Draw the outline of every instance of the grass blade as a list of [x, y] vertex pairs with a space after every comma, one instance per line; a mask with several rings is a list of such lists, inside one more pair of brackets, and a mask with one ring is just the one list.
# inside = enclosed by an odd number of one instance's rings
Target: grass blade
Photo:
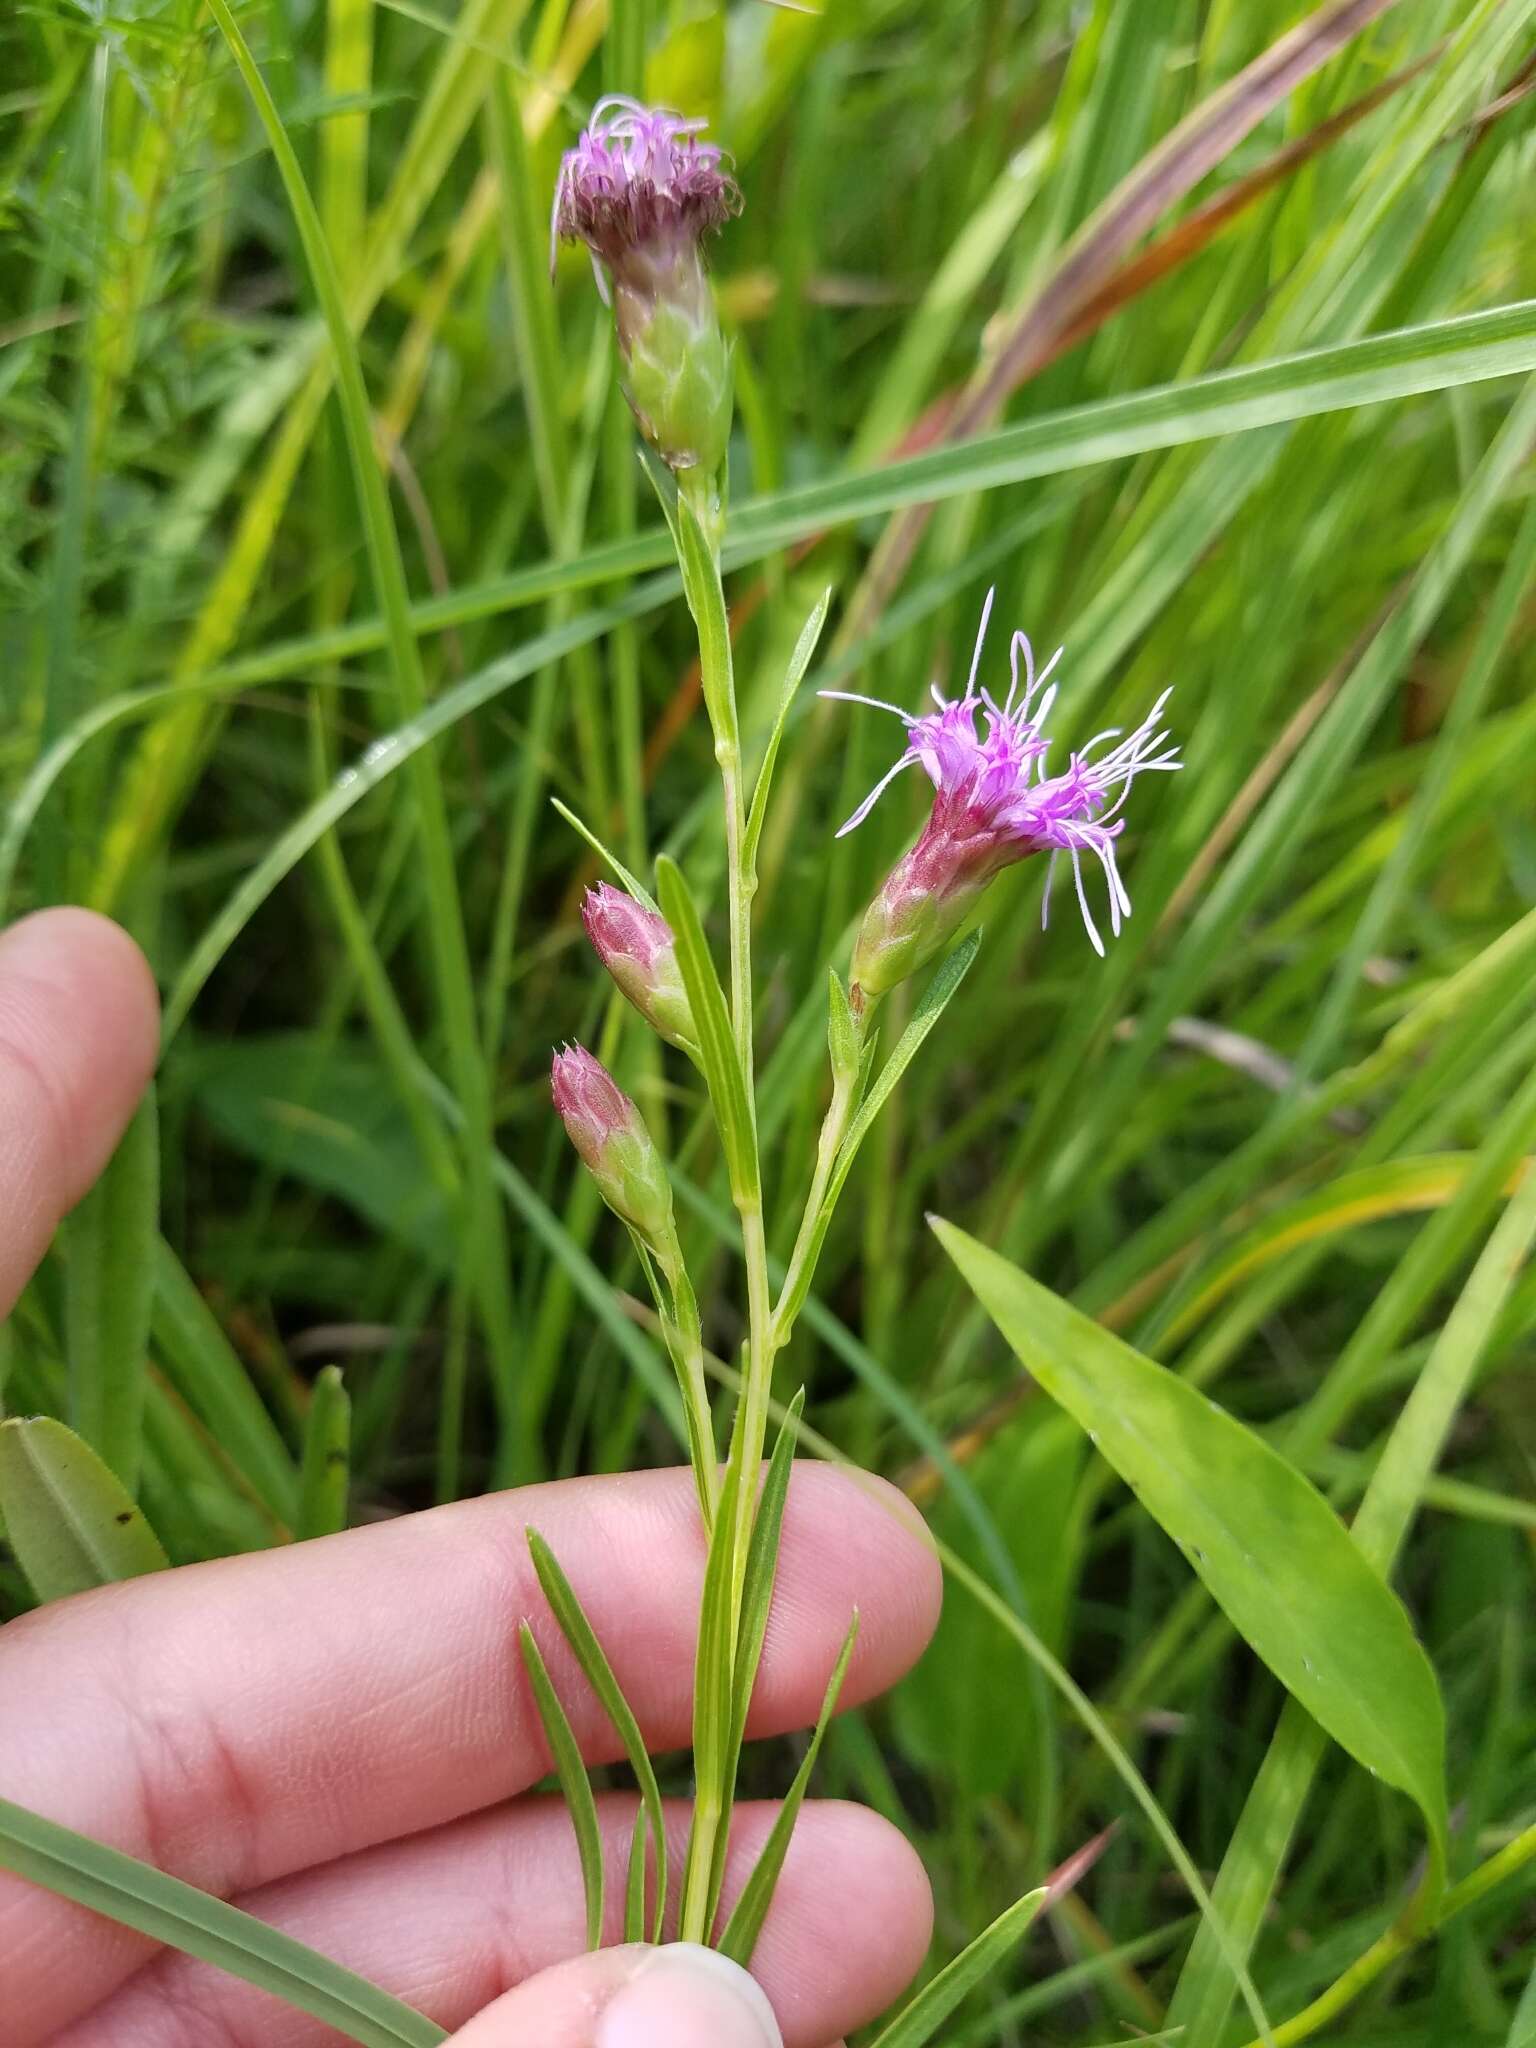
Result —
[[1003, 1962], [1043, 1909], [1049, 1895], [1046, 1887], [1030, 1892], [1010, 1907], [908, 2003], [907, 2007], [877, 2036], [870, 2048], [924, 2048], [964, 1998]]
[[447, 2039], [446, 2030], [385, 1992], [258, 1919], [148, 1865], [0, 1800], [0, 1867], [269, 1992], [365, 2048], [434, 2048]]
[[100, 1180], [81, 1202], [69, 1224], [65, 1312], [73, 1418], [79, 1434], [92, 1446], [131, 1494], [138, 1490], [147, 1346], [153, 1297], [159, 1202], [159, 1125], [154, 1089], [142, 1101]]

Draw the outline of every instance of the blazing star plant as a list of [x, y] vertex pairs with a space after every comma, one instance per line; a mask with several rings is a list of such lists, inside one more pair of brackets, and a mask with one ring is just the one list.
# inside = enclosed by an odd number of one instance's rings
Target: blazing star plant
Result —
[[[978, 683], [992, 601], [988, 596], [963, 696], [915, 716], [883, 704], [906, 726], [906, 749], [841, 831], [853, 830], [903, 768], [920, 766], [934, 787], [930, 818], [863, 914], [847, 979], [830, 975], [830, 1099], [797, 1234], [777, 1291], [771, 1283], [756, 1110], [751, 912], [757, 850], [783, 727], [817, 645], [829, 597], [816, 606], [793, 653], [776, 723], [750, 796], [745, 782], [721, 563], [725, 454], [731, 419], [730, 364], [703, 262], [703, 245], [740, 204], [726, 161], [694, 120], [609, 97], [559, 168], [550, 236], [586, 245], [613, 317], [626, 394], [653, 457], [649, 469], [675, 542], [684, 590], [698, 633], [701, 681], [722, 782], [729, 968], [722, 986], [697, 905], [677, 865], [658, 860], [655, 897], [590, 835], [616, 877], [587, 893], [582, 918], [594, 953], [637, 1013], [699, 1069], [709, 1094], [741, 1233], [747, 1333], [722, 1465], [695, 1297], [677, 1232], [665, 1166], [636, 1106], [588, 1050], [571, 1045], [554, 1054], [552, 1097], [580, 1158], [635, 1245], [677, 1375], [708, 1553], [697, 1653], [694, 1732], [695, 1804], [682, 1881], [678, 1934], [749, 1962], [813, 1761], [854, 1646], [854, 1617], [807, 1758], [754, 1876], [722, 1927], [720, 1900], [739, 1756], [765, 1631], [801, 1398], [789, 1404], [759, 1489], [771, 1418], [774, 1367], [807, 1296], [841, 1189], [871, 1121], [969, 967], [978, 939], [960, 931], [996, 874], [1036, 852], [1069, 860], [1090, 942], [1104, 951], [1083, 879], [1085, 855], [1103, 870], [1112, 933], [1131, 910], [1116, 858], [1125, 804], [1138, 775], [1180, 765], [1160, 722], [1166, 694], [1133, 733], [1100, 732], [1051, 773], [1055, 655], [1038, 673], [1027, 637], [1012, 636], [1010, 690], [1001, 702]], [[628, 1881], [628, 1932], [660, 1931], [665, 1904], [665, 1828], [650, 1766], [634, 1737], [628, 1746], [645, 1795]], [[535, 1536], [534, 1561], [574, 1650], [622, 1730], [627, 1722], [611, 1671], [556, 1562]], [[902, 1038], [878, 1072], [877, 1004], [886, 993], [942, 956], [942, 964]], [[532, 1678], [556, 1759], [575, 1756], [567, 1723], [530, 1637], [524, 1640]], [[596, 1830], [585, 1778], [574, 1766], [561, 1772], [582, 1840]], [[602, 1926], [601, 1857], [585, 1855], [591, 1926]], [[1012, 1910], [1015, 1933], [1045, 1900], [1044, 1888]], [[655, 1898], [648, 1881], [647, 1834], [661, 1875]]]

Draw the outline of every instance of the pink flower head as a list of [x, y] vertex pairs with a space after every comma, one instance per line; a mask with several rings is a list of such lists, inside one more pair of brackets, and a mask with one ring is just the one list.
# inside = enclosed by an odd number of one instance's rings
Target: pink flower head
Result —
[[569, 1045], [554, 1053], [551, 1076], [553, 1102], [577, 1151], [596, 1182], [603, 1199], [653, 1250], [675, 1245], [672, 1193], [664, 1165], [638, 1110], [598, 1060], [580, 1045]]
[[[914, 717], [891, 705], [841, 692], [823, 692], [893, 712], [908, 729], [906, 750], [840, 830], [840, 836], [862, 823], [887, 785], [908, 765], [921, 765], [936, 789], [929, 821], [918, 843], [893, 872], [871, 913], [870, 942], [888, 951], [923, 927], [922, 953], [926, 958], [931, 934], [952, 923], [938, 908], [952, 902], [958, 919], [978, 888], [1004, 867], [1037, 852], [1066, 853], [1073, 865], [1078, 900], [1090, 941], [1101, 955], [1105, 950], [1087, 901], [1081, 865], [1084, 852], [1098, 859], [1108, 883], [1111, 931], [1117, 935], [1131, 905], [1116, 863], [1115, 842], [1124, 828], [1122, 807], [1137, 774], [1181, 766], [1158, 722], [1171, 692], [1164, 692], [1142, 724], [1122, 740], [1118, 728], [1105, 730], [1071, 755], [1064, 774], [1047, 776], [1050, 742], [1044, 730], [1058, 690], [1051, 680], [1061, 649], [1037, 672], [1029, 639], [1015, 632], [1010, 649], [1011, 687], [1001, 706], [976, 680], [994, 594], [988, 592], [965, 694], [951, 703], [934, 688], [935, 711]], [[909, 941], [898, 948], [903, 957], [915, 948]], [[1097, 754], [1111, 740], [1120, 741], [1108, 753]]]
[[587, 892], [582, 909], [583, 923], [595, 952], [621, 991], [665, 1040], [686, 1050], [696, 1046], [698, 1036], [677, 957], [674, 932], [663, 917], [623, 891], [603, 881]]
[[553, 1056], [551, 1075], [552, 1100], [579, 1153], [591, 1166], [613, 1136], [629, 1132], [638, 1115], [634, 1106], [600, 1062], [578, 1043], [560, 1048]]
[[621, 276], [633, 255], [698, 240], [718, 228], [740, 208], [740, 194], [718, 146], [697, 139], [705, 122], [685, 119], [665, 109], [651, 109], [624, 95], [609, 95], [594, 107], [589, 126], [562, 160], [551, 213], [551, 265], [559, 239], [584, 242], [591, 251], [600, 289], [607, 290], [601, 266]]

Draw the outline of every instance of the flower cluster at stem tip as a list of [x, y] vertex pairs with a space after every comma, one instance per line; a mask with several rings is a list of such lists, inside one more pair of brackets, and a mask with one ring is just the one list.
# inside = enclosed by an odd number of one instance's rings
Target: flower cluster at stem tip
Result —
[[718, 146], [699, 140], [703, 123], [614, 94], [600, 101], [576, 145], [562, 159], [551, 212], [551, 263], [560, 240], [587, 245], [601, 292], [613, 307], [625, 394], [646, 438], [671, 469], [715, 474], [723, 464], [732, 410], [731, 362], [702, 260], [702, 242], [740, 208], [740, 194]]
[[994, 594], [988, 592], [964, 696], [951, 702], [933, 687], [935, 710], [915, 716], [875, 699], [836, 690], [820, 694], [892, 712], [907, 728], [907, 745], [896, 762], [840, 830], [838, 837], [861, 824], [887, 786], [908, 766], [921, 766], [936, 790], [930, 817], [916, 844], [894, 867], [862, 921], [850, 974], [858, 1003], [880, 996], [926, 964], [945, 946], [996, 873], [1031, 854], [1046, 852], [1051, 859], [1042, 912], [1047, 917], [1055, 862], [1064, 853], [1072, 865], [1078, 902], [1090, 941], [1101, 956], [1105, 948], [1091, 910], [1083, 874], [1083, 855], [1096, 859], [1107, 882], [1111, 932], [1117, 935], [1132, 906], [1117, 865], [1116, 842], [1125, 827], [1122, 808], [1138, 774], [1179, 769], [1178, 753], [1159, 723], [1171, 691], [1165, 691], [1132, 733], [1106, 728], [1072, 753], [1062, 774], [1047, 773], [1051, 743], [1045, 729], [1058, 689], [1052, 678], [1062, 649], [1037, 671], [1030, 642], [1021, 631], [1011, 637], [1011, 687], [1003, 703], [976, 685]]

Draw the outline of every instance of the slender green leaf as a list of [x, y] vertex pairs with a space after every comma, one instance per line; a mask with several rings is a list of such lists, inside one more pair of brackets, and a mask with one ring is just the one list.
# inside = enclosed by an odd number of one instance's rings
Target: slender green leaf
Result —
[[660, 907], [676, 937], [678, 961], [699, 1033], [700, 1064], [709, 1090], [734, 1195], [750, 1194], [756, 1180], [756, 1141], [750, 1106], [727, 1005], [693, 898], [676, 864], [665, 855], [656, 861]]
[[95, 1451], [62, 1423], [48, 1416], [0, 1421], [0, 1510], [10, 1543], [39, 1600], [46, 1601], [165, 1568], [167, 1556], [140, 1509]]
[[301, 1472], [299, 1516], [296, 1534], [301, 1540], [338, 1532], [346, 1527], [350, 1470], [351, 1404], [340, 1368], [332, 1364], [322, 1369], [314, 1382], [306, 1425]]
[[[572, 1587], [545, 1540], [531, 1527], [525, 1532], [536, 1573], [559, 1627], [620, 1738], [639, 1785], [643, 1810], [656, 1851], [659, 1881], [651, 1938], [659, 1942], [665, 1917], [668, 1880], [665, 1819], [658, 1782], [640, 1727]], [[645, 1849], [642, 1839], [638, 1848], [643, 1868]]]
[[858, 1633], [858, 1617], [855, 1613], [832, 1673], [807, 1750], [752, 1871], [717, 1944], [722, 1952], [745, 1967], [749, 1966], [772, 1899], [796, 1823], [851, 1660]]
[[137, 1110], [103, 1175], [77, 1208], [67, 1227], [66, 1334], [71, 1378], [71, 1412], [76, 1428], [131, 1493], [138, 1490], [146, 1361], [155, 1270], [154, 1248], [158, 1237], [159, 1177], [158, 1114], [152, 1088]]
[[1047, 1900], [1047, 1889], [1041, 1886], [1012, 1905], [910, 2001], [900, 2014], [877, 2036], [870, 2048], [924, 2048], [961, 2002], [1004, 1961], [1040, 1913]]
[[[624, 1940], [629, 1943], [645, 1942], [649, 1933], [646, 1915], [648, 1821], [647, 1808], [643, 1803], [637, 1811], [631, 1841], [626, 1878]], [[658, 1858], [658, 1864], [664, 1873], [664, 1858]], [[658, 1932], [652, 1938], [661, 1939]]]
[[0, 1799], [0, 1867], [269, 1992], [365, 2048], [433, 2048], [447, 2039], [446, 2030], [383, 1991], [266, 1923], [154, 1868]]
[[576, 1836], [586, 1904], [588, 1949], [595, 1950], [601, 1945], [604, 1921], [604, 1863], [601, 1833], [591, 1782], [581, 1758], [579, 1746], [529, 1625], [524, 1621], [519, 1630], [521, 1649], [539, 1715]]
[[1071, 1413], [1156, 1520], [1173, 1536], [1230, 1620], [1308, 1712], [1356, 1759], [1418, 1802], [1437, 1856], [1445, 1849], [1444, 1715], [1434, 1674], [1401, 1605], [1315, 1489], [1272, 1448], [1177, 1377], [1137, 1353], [964, 1233], [935, 1218], [939, 1239], [1026, 1369]]
[[631, 896], [654, 912], [658, 909], [656, 902], [644, 885], [575, 813], [559, 797], [551, 797], [551, 805], [611, 870]]
[[[801, 1265], [794, 1291], [779, 1304], [777, 1318], [782, 1334], [787, 1336], [807, 1298], [835, 1208], [859, 1150], [881, 1109], [964, 979], [981, 945], [981, 932], [972, 933], [948, 955], [928, 985], [908, 1025], [857, 1112], [834, 1163], [810, 1242], [809, 1254]], [[838, 1032], [837, 997], [833, 998], [832, 1032]]]
[[816, 650], [825, 622], [832, 594], [830, 585], [813, 608], [799, 636], [791, 656], [773, 724], [751, 798], [743, 844], [743, 860], [748, 872], [753, 873], [779, 750], [793, 702]]

